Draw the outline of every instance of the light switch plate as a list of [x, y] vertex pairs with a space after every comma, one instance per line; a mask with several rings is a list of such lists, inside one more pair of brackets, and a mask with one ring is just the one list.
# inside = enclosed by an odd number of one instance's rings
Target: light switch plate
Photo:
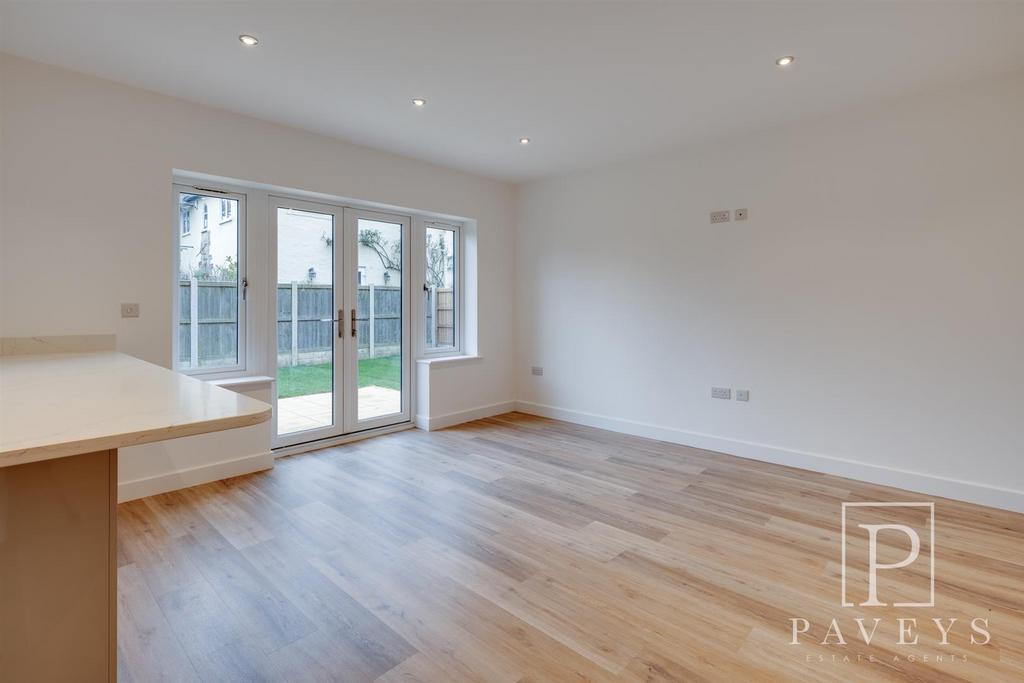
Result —
[[121, 318], [138, 318], [140, 315], [140, 307], [138, 303], [121, 303]]
[[744, 208], [740, 209], [736, 209], [734, 212], [734, 219], [737, 221], [742, 221], [747, 220], [748, 216], [748, 210]]
[[539, 366], [532, 366], [531, 370], [531, 374], [535, 376], [543, 376], [544, 372], [544, 368]]
[[745, 402], [749, 400], [749, 390], [736, 389], [736, 400]]

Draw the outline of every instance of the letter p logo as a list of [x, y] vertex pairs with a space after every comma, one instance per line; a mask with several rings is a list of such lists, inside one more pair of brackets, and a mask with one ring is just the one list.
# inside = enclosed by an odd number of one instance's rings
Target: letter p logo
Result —
[[[842, 503], [842, 605], [855, 606], [848, 598], [848, 582], [853, 575], [866, 573], [867, 592], [867, 600], [856, 603], [860, 606], [886, 606], [890, 603], [879, 599], [879, 572], [910, 567], [912, 573], [905, 575], [917, 586], [905, 587], [908, 591], [915, 588], [922, 598], [927, 595], [929, 601], [893, 601], [893, 606], [910, 607], [934, 607], [934, 503], [861, 503]], [[866, 531], [866, 539], [862, 534], [856, 538], [847, 537], [848, 516], [852, 514], [863, 514], [877, 518], [880, 512], [885, 515], [900, 519], [911, 518], [918, 529], [906, 523], [857, 523], [855, 527]], [[928, 569], [927, 582], [913, 566], [922, 556], [922, 531], [926, 533]], [[882, 548], [887, 555], [904, 554], [901, 560], [880, 562], [880, 531], [888, 544]], [[862, 543], [866, 540], [866, 571], [861, 564], [851, 561], [853, 552], [863, 557]], [[898, 510], [894, 508], [912, 508], [912, 511]], [[847, 555], [850, 542], [851, 555]]]
[[[858, 526], [867, 530], [869, 535], [869, 599], [865, 602], [860, 603], [861, 606], [884, 606], [888, 604], [878, 600], [877, 593], [877, 569], [895, 569], [905, 567], [913, 563], [918, 557], [920, 553], [920, 538], [917, 532], [911, 527], [900, 524], [858, 524]], [[883, 529], [900, 530], [910, 538], [911, 544], [910, 552], [904, 560], [895, 563], [885, 564], [878, 563], [878, 532]]]

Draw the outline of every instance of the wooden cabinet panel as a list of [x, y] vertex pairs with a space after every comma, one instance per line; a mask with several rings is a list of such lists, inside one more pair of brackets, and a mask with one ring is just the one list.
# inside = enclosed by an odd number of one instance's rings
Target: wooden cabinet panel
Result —
[[0, 468], [0, 681], [113, 681], [116, 677], [116, 449]]

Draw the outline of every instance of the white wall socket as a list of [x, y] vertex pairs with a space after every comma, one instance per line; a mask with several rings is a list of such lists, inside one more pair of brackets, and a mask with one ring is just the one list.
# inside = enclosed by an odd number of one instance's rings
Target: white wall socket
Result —
[[731, 399], [731, 388], [712, 387], [712, 398], [719, 399], [724, 399], [726, 400]]
[[710, 217], [710, 223], [713, 224], [729, 222], [731, 213], [729, 210], [720, 210], [711, 212]]
[[736, 400], [739, 401], [745, 401], [743, 402], [749, 401], [749, 390], [736, 389]]
[[531, 366], [531, 374], [534, 376], [543, 376], [544, 372], [544, 368], [539, 366]]
[[121, 303], [121, 318], [138, 318], [140, 314], [140, 307], [138, 303]]

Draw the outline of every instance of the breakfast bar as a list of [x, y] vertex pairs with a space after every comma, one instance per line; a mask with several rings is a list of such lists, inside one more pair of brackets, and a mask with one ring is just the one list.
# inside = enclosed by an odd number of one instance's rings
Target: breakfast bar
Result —
[[262, 402], [115, 351], [0, 356], [0, 679], [14, 681], [112, 681], [116, 679], [116, 520], [118, 448], [247, 426], [269, 420], [272, 408]]

